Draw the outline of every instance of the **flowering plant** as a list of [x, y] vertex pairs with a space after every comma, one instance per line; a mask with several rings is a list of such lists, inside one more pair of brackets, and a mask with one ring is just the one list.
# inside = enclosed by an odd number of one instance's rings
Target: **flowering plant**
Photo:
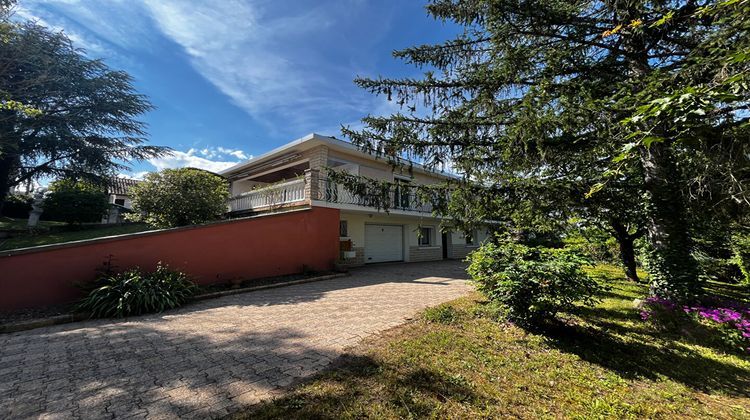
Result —
[[657, 296], [652, 296], [644, 300], [640, 313], [641, 320], [658, 319], [661, 324], [665, 324], [665, 320], [675, 321], [679, 319], [680, 314], [686, 314], [702, 324], [718, 330], [724, 342], [734, 348], [740, 348], [750, 353], [750, 306], [734, 301], [707, 301], [700, 305], [679, 305], [667, 299]]

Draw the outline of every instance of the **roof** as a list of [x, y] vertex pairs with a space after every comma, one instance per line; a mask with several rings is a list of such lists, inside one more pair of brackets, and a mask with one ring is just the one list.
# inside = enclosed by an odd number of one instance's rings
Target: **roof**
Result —
[[125, 178], [111, 177], [108, 183], [107, 194], [128, 195], [129, 188], [143, 181], [132, 179]]
[[[220, 175], [227, 177], [238, 172], [289, 152], [306, 150], [319, 145], [325, 145], [333, 149], [375, 160], [377, 157], [363, 151], [356, 146], [346, 141], [332, 137], [311, 133], [301, 138], [288, 143], [261, 155], [250, 159], [219, 172]], [[437, 171], [426, 168], [420, 164], [404, 160], [405, 163], [411, 164], [415, 171], [451, 178], [456, 178], [456, 175], [446, 172]]]

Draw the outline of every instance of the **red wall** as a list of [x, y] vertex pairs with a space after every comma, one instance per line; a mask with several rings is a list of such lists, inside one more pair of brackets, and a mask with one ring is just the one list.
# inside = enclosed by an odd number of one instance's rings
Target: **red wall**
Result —
[[313, 270], [331, 270], [338, 253], [339, 211], [335, 209], [313, 208], [308, 210], [236, 220], [203, 226], [184, 228], [163, 232], [126, 236], [121, 238], [100, 240], [74, 246], [64, 245], [37, 251], [0, 254], [0, 311], [70, 302], [82, 296], [76, 284], [92, 281], [108, 255], [113, 255], [113, 263], [120, 269], [138, 266], [145, 270], [152, 270], [158, 261], [163, 261], [171, 267], [188, 273], [199, 284], [223, 283], [233, 278], [250, 279], [297, 273], [303, 271], [303, 265]]

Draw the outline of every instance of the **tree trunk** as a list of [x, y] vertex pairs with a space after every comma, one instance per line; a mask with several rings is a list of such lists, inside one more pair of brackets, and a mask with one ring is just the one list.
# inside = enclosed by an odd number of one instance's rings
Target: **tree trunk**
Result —
[[15, 157], [6, 154], [0, 160], [0, 216], [2, 214], [4, 203], [10, 191], [11, 185], [11, 177], [13, 165]]
[[[644, 144], [640, 148], [640, 160], [644, 173], [644, 187], [646, 194], [645, 206], [648, 238], [651, 248], [644, 262], [649, 272], [652, 294], [682, 302], [694, 300], [700, 293], [700, 285], [697, 278], [697, 265], [690, 252], [691, 247], [678, 171], [672, 159], [670, 139], [674, 137], [666, 130], [662, 130], [658, 127], [652, 127], [652, 133], [664, 139], [660, 142], [652, 142], [648, 148]], [[632, 82], [632, 94], [636, 95], [643, 87], [647, 77], [652, 71], [648, 56], [646, 43], [641, 34], [635, 33], [624, 38], [623, 48], [628, 52], [626, 57]], [[622, 18], [626, 23], [639, 17], [640, 11], [636, 9], [637, 1], [624, 11]]]
[[646, 263], [651, 277], [651, 288], [653, 294], [674, 299], [678, 301], [690, 301], [700, 294], [700, 285], [697, 275], [697, 264], [691, 254], [691, 242], [688, 232], [684, 205], [680, 187], [676, 182], [679, 178], [668, 145], [664, 143], [654, 143], [648, 148], [644, 147], [641, 151], [641, 163], [644, 169], [644, 182], [647, 195], [646, 201], [647, 211], [647, 235], [651, 246]]
[[612, 227], [615, 232], [615, 237], [619, 245], [620, 255], [626, 277], [633, 282], [641, 282], [637, 274], [637, 266], [635, 257], [634, 242], [639, 235], [637, 234], [629, 234], [626, 227], [616, 219], [611, 222]]

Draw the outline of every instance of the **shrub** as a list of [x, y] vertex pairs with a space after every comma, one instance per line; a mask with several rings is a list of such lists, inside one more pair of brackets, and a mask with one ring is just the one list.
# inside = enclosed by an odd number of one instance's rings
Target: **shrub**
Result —
[[155, 227], [164, 228], [183, 226], [203, 223], [220, 218], [227, 210], [227, 202], [229, 195], [227, 182], [224, 178], [203, 170], [190, 168], [167, 169], [160, 172], [147, 174], [144, 181], [130, 188], [133, 204], [133, 213], [126, 216], [129, 220], [143, 221]]
[[108, 212], [109, 206], [105, 190], [101, 187], [84, 181], [60, 180], [50, 184], [49, 191], [44, 200], [43, 206], [44, 210], [42, 217], [46, 220], [52, 220], [65, 222], [71, 224], [101, 222], [102, 216]]
[[154, 312], [159, 312], [181, 306], [197, 289], [184, 273], [171, 270], [165, 265], [159, 263], [153, 273], [143, 273], [137, 268], [128, 270], [121, 273], [106, 275], [96, 282], [96, 287], [78, 305], [79, 310], [89, 312], [95, 317], [121, 317]]
[[29, 194], [13, 193], [7, 196], [3, 204], [2, 211], [3, 216], [14, 218], [28, 218], [30, 210], [31, 212], [33, 199]]
[[587, 229], [579, 229], [571, 230], [564, 239], [565, 246], [573, 249], [580, 254], [594, 261], [621, 264], [619, 246], [616, 239], [610, 234], [602, 229], [589, 228]]
[[738, 233], [732, 236], [733, 263], [736, 264], [741, 272], [741, 283], [747, 286], [750, 286], [750, 235]]
[[486, 243], [469, 257], [470, 263], [468, 270], [481, 292], [492, 301], [501, 303], [508, 308], [507, 315], [509, 319], [524, 324], [534, 323], [552, 317], [560, 311], [571, 309], [575, 302], [591, 305], [595, 302], [594, 295], [601, 289], [597, 282], [588, 276], [581, 268], [590, 262], [570, 249], [554, 249], [528, 246], [510, 241], [506, 241], [499, 244]]

